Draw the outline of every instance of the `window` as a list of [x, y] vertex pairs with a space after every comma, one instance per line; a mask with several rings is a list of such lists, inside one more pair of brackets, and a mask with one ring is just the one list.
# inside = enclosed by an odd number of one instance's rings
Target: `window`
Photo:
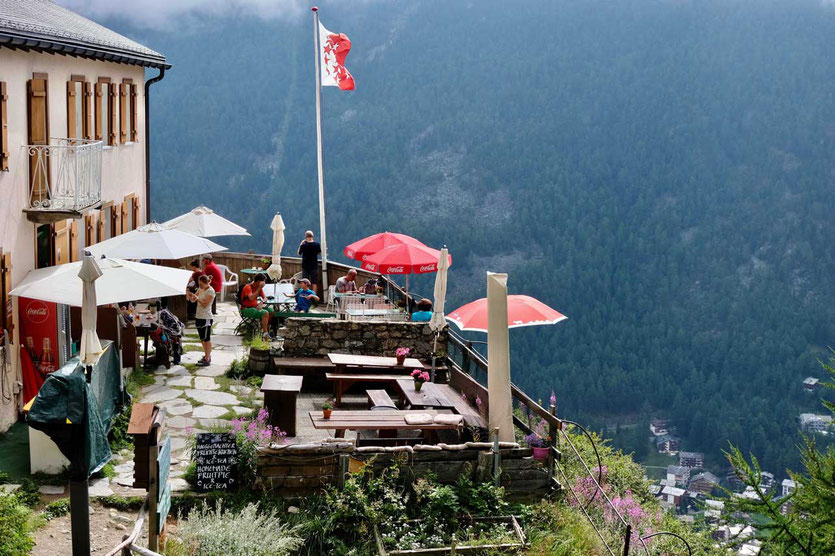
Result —
[[117, 144], [116, 127], [118, 124], [117, 120], [118, 94], [117, 87], [112, 84], [110, 78], [104, 77], [99, 77], [96, 87], [96, 139], [103, 141], [105, 145], [113, 146]]
[[87, 97], [87, 93], [88, 85], [85, 81], [85, 76], [73, 75], [67, 83], [67, 137], [73, 139], [80, 139], [87, 138], [89, 134], [88, 126], [89, 114], [89, 105]]
[[36, 227], [36, 265], [38, 269], [53, 266], [54, 262], [53, 235], [53, 224], [43, 224]]
[[7, 112], [7, 91], [5, 82], [0, 82], [0, 171], [7, 171], [9, 159], [8, 131]]

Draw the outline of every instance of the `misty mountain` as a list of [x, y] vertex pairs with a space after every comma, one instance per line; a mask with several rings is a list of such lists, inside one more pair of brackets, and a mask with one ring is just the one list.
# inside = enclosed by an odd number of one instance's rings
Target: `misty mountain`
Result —
[[[509, 272], [511, 292], [534, 295], [570, 317], [555, 328], [514, 330], [511, 335], [514, 381], [544, 399], [555, 389], [561, 415], [593, 426], [646, 421], [651, 415], [673, 418], [689, 450], [704, 449], [716, 460], [729, 440], [760, 455], [766, 468], [780, 474], [793, 460], [797, 413], [817, 409], [820, 401], [802, 391], [802, 378], [818, 373], [817, 360], [835, 339], [835, 307], [832, 208], [835, 204], [835, 8], [819, 1], [595, 1], [583, 2], [402, 2], [326, 3], [320, 13], [327, 28], [348, 34], [354, 45], [347, 64], [357, 83], [356, 91], [323, 90], [329, 252], [338, 261], [345, 244], [376, 231], [393, 230], [411, 234], [434, 246], [448, 245], [455, 261], [450, 276], [451, 308], [485, 294], [485, 270]], [[153, 215], [162, 221], [202, 203], [247, 227], [255, 237], [226, 242], [231, 249], [268, 251], [270, 218], [280, 210], [288, 227], [287, 255], [306, 228], [318, 229], [312, 17], [307, 11], [272, 20], [249, 16], [202, 19], [159, 31], [112, 25], [167, 55], [174, 67], [152, 91]], [[431, 294], [431, 278], [422, 278], [416, 289]], [[642, 430], [627, 447], [643, 450]]]

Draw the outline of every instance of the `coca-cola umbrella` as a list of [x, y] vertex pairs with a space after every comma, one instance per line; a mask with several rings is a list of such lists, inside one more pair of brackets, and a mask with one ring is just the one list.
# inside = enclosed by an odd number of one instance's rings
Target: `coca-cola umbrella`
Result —
[[345, 256], [353, 260], [364, 261], [369, 256], [389, 247], [406, 244], [423, 245], [419, 240], [405, 234], [396, 233], [386, 232], [374, 234], [348, 245], [344, 250]]
[[[363, 269], [382, 274], [391, 274], [406, 275], [406, 290], [408, 294], [408, 274], [436, 273], [440, 255], [440, 251], [419, 243], [405, 243], [398, 245], [393, 245], [366, 257], [362, 264]], [[452, 263], [452, 257], [448, 256], [449, 267]]]
[[[507, 295], [508, 328], [514, 328], [526, 326], [549, 325], [558, 323], [568, 318], [539, 300], [526, 295]], [[465, 305], [447, 314], [446, 319], [463, 331], [469, 331], [488, 332], [488, 305], [487, 298], [482, 298]]]

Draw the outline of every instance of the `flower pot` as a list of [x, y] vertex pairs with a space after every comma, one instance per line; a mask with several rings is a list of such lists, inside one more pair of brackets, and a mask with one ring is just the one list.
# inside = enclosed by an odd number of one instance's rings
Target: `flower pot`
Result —
[[332, 409], [323, 409], [323, 417], [324, 419], [328, 419], [331, 417]]
[[396, 356], [396, 362], [398, 366], [403, 366], [405, 363], [406, 356]]
[[549, 454], [549, 447], [532, 447], [533, 455], [534, 459], [542, 461], [547, 459]]
[[414, 383], [415, 391], [420, 391], [422, 386], [423, 382], [415, 381]]

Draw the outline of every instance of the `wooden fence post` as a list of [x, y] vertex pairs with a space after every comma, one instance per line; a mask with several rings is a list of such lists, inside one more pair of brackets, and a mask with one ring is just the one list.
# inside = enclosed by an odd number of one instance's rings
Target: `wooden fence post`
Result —
[[499, 439], [499, 428], [497, 427], [493, 429], [493, 472], [494, 486], [499, 487], [500, 485], [500, 462]]
[[[557, 425], [553, 421], [549, 421], [549, 439], [548, 466], [548, 474], [549, 482], [553, 478], [555, 462], [555, 456], [554, 451], [557, 450], [556, 445], [557, 447], [558, 434], [559, 434]], [[550, 406], [549, 411], [552, 416], [556, 417], [556, 405], [552, 403]]]

